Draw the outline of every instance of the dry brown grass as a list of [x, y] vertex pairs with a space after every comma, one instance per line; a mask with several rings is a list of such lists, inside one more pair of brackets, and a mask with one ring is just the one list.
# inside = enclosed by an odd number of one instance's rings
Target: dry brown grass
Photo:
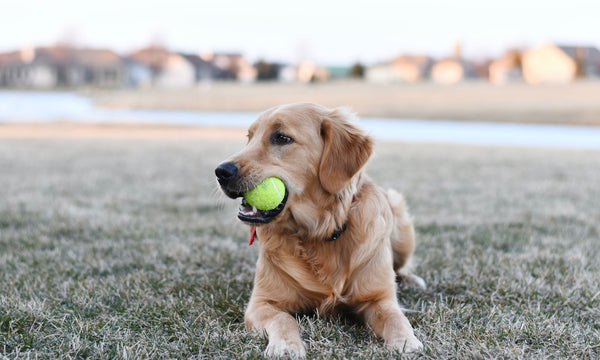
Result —
[[91, 139], [242, 139], [246, 133], [246, 129], [201, 127], [195, 126], [146, 124], [101, 122], [91, 123], [72, 121], [61, 121], [59, 122], [50, 122], [32, 123], [14, 122], [0, 123], [0, 138], [11, 139], [43, 139], [47, 138], [78, 139], [86, 138]]
[[583, 125], [600, 125], [600, 82], [588, 81], [562, 85], [549, 85], [533, 86], [521, 83], [496, 86], [483, 82], [472, 82], [451, 86], [443, 86], [430, 83], [412, 84], [379, 85], [356, 81], [327, 82], [329, 83], [301, 84], [261, 83], [257, 84], [215, 83], [188, 89], [166, 90], [123, 91], [95, 92], [91, 94], [101, 106], [130, 108], [241, 111], [260, 111], [273, 106], [300, 101], [310, 101], [329, 106], [349, 105], [362, 116], [401, 118], [506, 122], [551, 123]]

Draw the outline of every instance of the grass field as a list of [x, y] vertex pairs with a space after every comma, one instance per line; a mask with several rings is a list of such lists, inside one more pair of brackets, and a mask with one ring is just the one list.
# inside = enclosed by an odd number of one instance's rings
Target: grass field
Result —
[[[267, 338], [248, 334], [243, 325], [243, 311], [250, 294], [257, 248], [247, 246], [247, 229], [235, 220], [237, 202], [224, 199], [215, 189], [213, 170], [217, 163], [242, 145], [242, 141], [206, 140], [29, 140], [0, 140], [0, 353], [6, 358], [215, 358], [232, 359], [261, 358]], [[368, 172], [381, 184], [403, 190], [411, 207], [417, 229], [416, 272], [428, 282], [428, 290], [399, 289], [399, 298], [425, 347], [424, 352], [406, 357], [430, 359], [451, 358], [598, 359], [600, 352], [600, 152], [461, 147], [457, 146], [378, 143]], [[326, 320], [314, 317], [300, 317], [301, 334], [308, 347], [308, 358], [339, 358], [370, 359], [400, 356], [387, 350], [368, 328], [345, 319]]]

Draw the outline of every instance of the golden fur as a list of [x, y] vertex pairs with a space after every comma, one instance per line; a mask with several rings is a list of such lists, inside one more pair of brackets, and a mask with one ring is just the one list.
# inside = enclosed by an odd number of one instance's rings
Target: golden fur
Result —
[[[266, 355], [305, 356], [305, 348], [300, 338], [297, 323], [291, 314], [318, 309], [320, 315], [334, 314], [337, 310], [351, 310], [367, 323], [387, 345], [405, 351], [421, 350], [422, 346], [413, 333], [413, 329], [399, 307], [396, 295], [396, 276], [424, 287], [423, 280], [403, 270], [414, 249], [414, 230], [402, 196], [393, 190], [383, 191], [362, 170], [372, 152], [373, 140], [355, 125], [355, 115], [344, 108], [330, 109], [312, 103], [299, 103], [272, 108], [262, 113], [249, 130], [248, 146], [228, 160], [239, 169], [238, 180], [228, 190], [243, 193], [270, 175], [283, 179], [290, 196], [284, 210], [269, 223], [257, 227], [257, 233], [260, 249], [252, 295], [245, 314], [245, 323], [249, 329], [267, 332], [269, 339]], [[274, 144], [273, 134], [283, 134], [293, 140], [290, 144]], [[333, 233], [345, 225], [346, 229], [336, 241], [327, 241]]]

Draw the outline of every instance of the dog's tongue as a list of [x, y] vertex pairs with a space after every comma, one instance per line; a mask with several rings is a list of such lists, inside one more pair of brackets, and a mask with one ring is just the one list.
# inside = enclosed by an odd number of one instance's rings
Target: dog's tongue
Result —
[[251, 226], [250, 231], [250, 236], [249, 245], [250, 247], [253, 243], [255, 239], [256, 235], [256, 228], [255, 226]]

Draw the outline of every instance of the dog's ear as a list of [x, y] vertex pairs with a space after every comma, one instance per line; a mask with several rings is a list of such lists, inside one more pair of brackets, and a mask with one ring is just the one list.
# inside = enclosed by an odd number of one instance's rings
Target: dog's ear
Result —
[[345, 108], [339, 108], [333, 110], [328, 116], [324, 117], [321, 127], [321, 134], [324, 144], [324, 148], [320, 163], [319, 172], [319, 179], [322, 186], [329, 194], [336, 194], [345, 188], [354, 175], [363, 167], [369, 158], [372, 152], [373, 143], [371, 138], [364, 133], [364, 131], [352, 124], [349, 120], [356, 119], [355, 115]]

